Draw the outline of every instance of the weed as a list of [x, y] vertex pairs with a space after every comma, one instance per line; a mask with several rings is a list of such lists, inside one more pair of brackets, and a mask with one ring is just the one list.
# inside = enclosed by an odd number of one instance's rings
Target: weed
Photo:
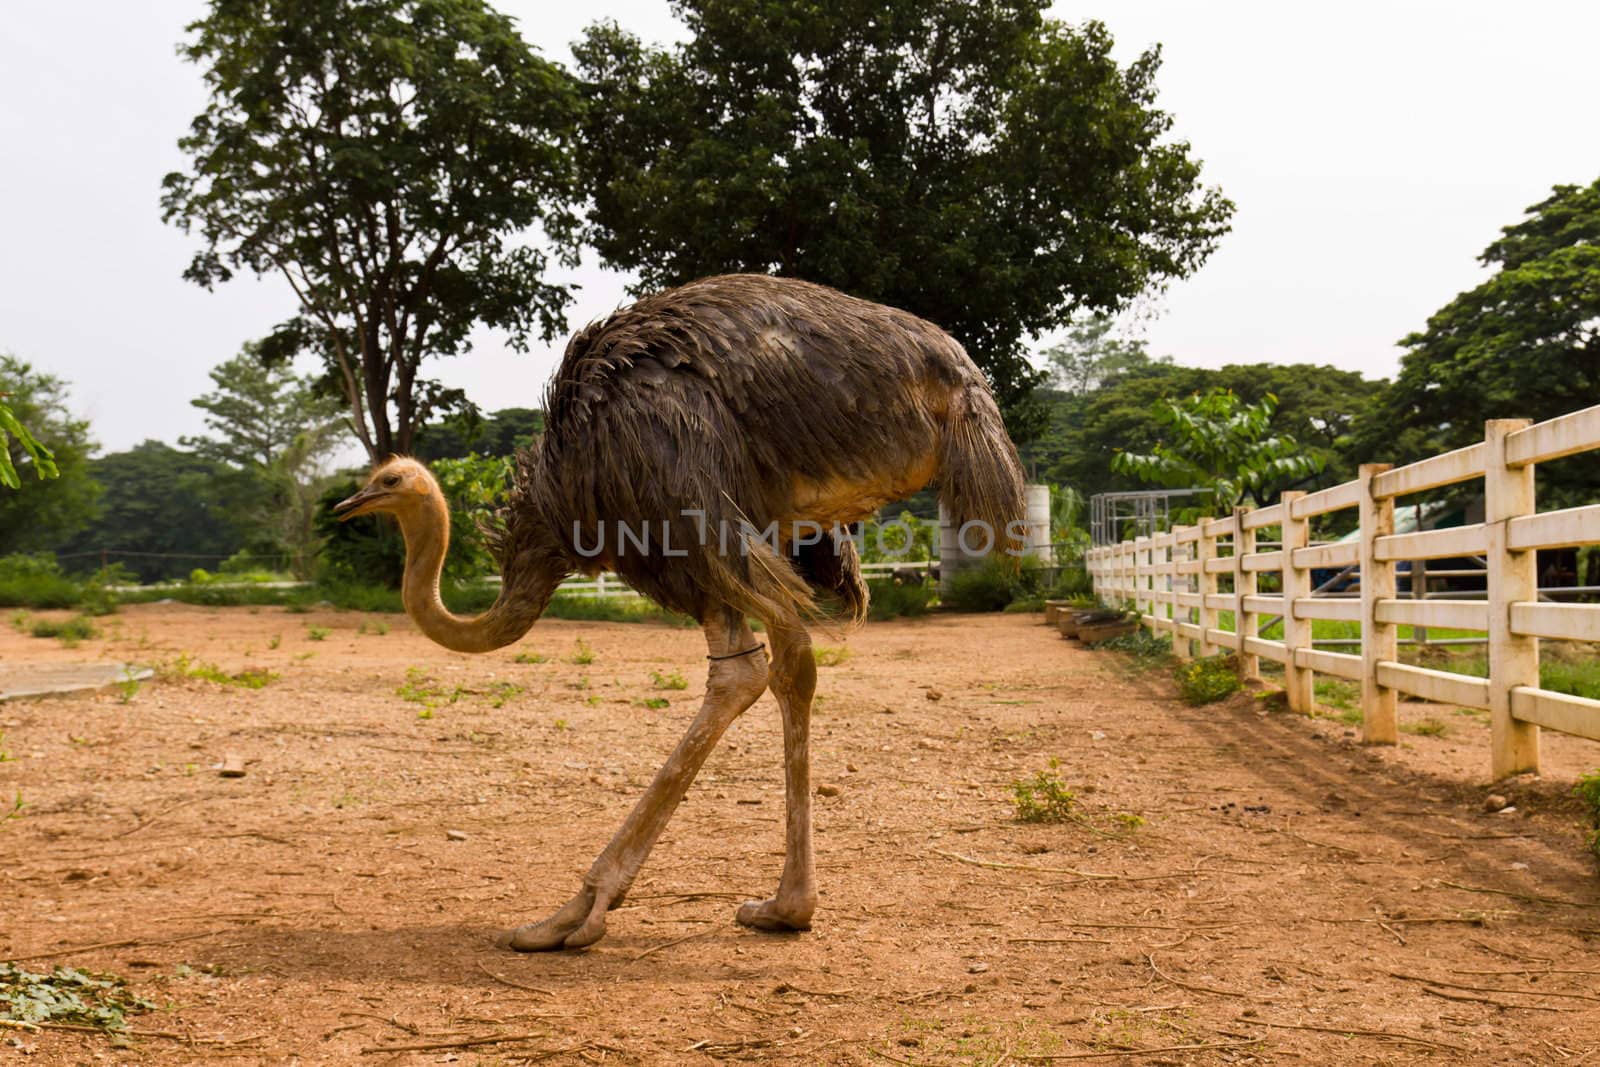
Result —
[[556, 718], [553, 723], [554, 728], [559, 732], [565, 732], [569, 730], [570, 726], [568, 722], [565, 718]]
[[876, 622], [901, 617], [916, 617], [928, 614], [935, 591], [934, 585], [925, 580], [875, 579], [868, 582], [869, 596], [868, 617]]
[[30, 613], [26, 610], [17, 610], [10, 615], [9, 619], [10, 623], [14, 629], [20, 632], [25, 632], [28, 628], [28, 621], [30, 618]]
[[97, 637], [99, 632], [88, 617], [80, 615], [61, 622], [46, 620], [39, 620], [32, 623], [29, 631], [34, 638], [58, 638], [66, 647], [72, 647], [80, 641]]
[[467, 691], [460, 686], [448, 691], [435, 684], [426, 671], [419, 667], [413, 666], [406, 669], [406, 681], [395, 691], [403, 700], [423, 705], [417, 716], [421, 719], [432, 719], [437, 706], [456, 703]]
[[0, 826], [12, 820], [21, 818], [23, 810], [27, 805], [18, 789], [15, 794], [14, 800], [9, 810], [0, 816]]
[[312, 609], [312, 605], [310, 601], [294, 600], [285, 604], [285, 611], [289, 613], [300, 614], [309, 613]]
[[851, 650], [846, 647], [833, 647], [819, 646], [813, 648], [813, 655], [815, 662], [818, 666], [836, 666], [849, 660], [851, 656]]
[[681, 672], [675, 671], [665, 675], [659, 672], [652, 671], [651, 677], [655, 688], [666, 690], [685, 690], [688, 686], [688, 682]]
[[577, 665], [588, 665], [595, 662], [595, 655], [591, 647], [580, 637], [576, 642], [576, 650], [573, 655], [568, 658], [568, 662]]
[[1600, 768], [1579, 777], [1573, 792], [1585, 806], [1592, 828], [1588, 838], [1588, 848], [1600, 860]]
[[518, 653], [514, 658], [514, 662], [521, 664], [537, 664], [546, 662], [547, 657], [539, 653], [530, 651]]
[[1229, 654], [1202, 658], [1178, 665], [1173, 672], [1181, 697], [1186, 703], [1196, 706], [1215, 702], [1224, 699], [1240, 689], [1236, 656]]
[[59, 966], [48, 974], [33, 973], [8, 963], [0, 963], [0, 1003], [11, 1020], [25, 1024], [63, 1026], [69, 1029], [87, 1027], [113, 1032], [125, 1029], [127, 1014], [154, 1010], [156, 1005], [129, 992], [123, 978]]
[[1422, 736], [1443, 736], [1447, 731], [1448, 727], [1446, 723], [1433, 717], [1428, 717], [1416, 722], [1401, 723], [1399, 727], [1400, 731], [1410, 734]]
[[1157, 636], [1142, 626], [1133, 633], [1112, 638], [1096, 643], [1095, 648], [1121, 652], [1131, 657], [1136, 668], [1147, 670], [1156, 668], [1172, 659], [1172, 642], [1170, 636]]
[[380, 636], [385, 635], [391, 630], [387, 621], [380, 619], [363, 619], [357, 629], [357, 633], [361, 635], [371, 634]]
[[590, 695], [585, 701], [586, 706], [594, 707], [599, 706], [601, 702], [601, 698], [597, 695]]
[[131, 668], [125, 668], [123, 677], [116, 682], [119, 692], [119, 702], [123, 704], [130, 703], [141, 687], [141, 681], [134, 677]]
[[662, 709], [669, 706], [670, 701], [665, 698], [657, 697], [647, 698], [642, 701], [643, 706], [650, 709]]
[[508, 681], [502, 681], [491, 684], [488, 693], [492, 707], [497, 709], [503, 707], [506, 702], [520, 695], [524, 690], [522, 686]]
[[0, 730], [0, 764], [8, 762], [13, 762], [15, 758], [8, 749], [3, 747], [4, 741], [4, 732]]
[[269, 639], [267, 648], [270, 650], [275, 650], [280, 647], [282, 639], [281, 634], [275, 634]]
[[251, 668], [230, 674], [214, 664], [200, 663], [191, 663], [187, 654], [182, 654], [175, 663], [165, 669], [171, 673], [181, 677], [198, 679], [222, 685], [229, 685], [250, 689], [260, 689], [279, 679], [280, 675], [264, 669]]
[[1313, 688], [1316, 701], [1327, 706], [1345, 711], [1356, 707], [1360, 692], [1359, 686], [1349, 681], [1340, 679], [1317, 678], [1314, 682]]
[[1053, 772], [1058, 764], [1053, 758], [1050, 762], [1050, 771], [1039, 771], [1030, 779], [1014, 780], [1011, 784], [1016, 817], [1020, 821], [1030, 823], [1060, 823], [1078, 818], [1074, 795]]
[[307, 630], [307, 636], [309, 640], [321, 642], [332, 632], [329, 628], [314, 625], [308, 625]]

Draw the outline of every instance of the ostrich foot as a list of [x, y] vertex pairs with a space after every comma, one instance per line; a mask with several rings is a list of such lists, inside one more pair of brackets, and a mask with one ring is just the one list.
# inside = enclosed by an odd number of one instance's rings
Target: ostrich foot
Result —
[[746, 902], [739, 907], [735, 918], [740, 924], [764, 931], [794, 931], [809, 930], [815, 904], [814, 900], [806, 901], [787, 900], [781, 895], [767, 900]]
[[610, 900], [586, 884], [567, 904], [550, 916], [538, 922], [517, 927], [504, 937], [503, 944], [517, 951], [526, 952], [583, 948], [600, 940], [605, 934], [606, 915]]

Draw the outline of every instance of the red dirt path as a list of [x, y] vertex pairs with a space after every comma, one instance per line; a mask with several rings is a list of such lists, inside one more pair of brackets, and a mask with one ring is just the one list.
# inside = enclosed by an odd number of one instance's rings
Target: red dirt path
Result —
[[[781, 866], [781, 742], [770, 697], [737, 722], [688, 797], [603, 942], [585, 952], [521, 957], [495, 948], [496, 934], [562, 904], [693, 714], [706, 671], [697, 630], [545, 621], [518, 648], [474, 659], [435, 648], [393, 616], [386, 634], [356, 632], [372, 615], [145, 605], [111, 617], [109, 636], [70, 650], [8, 630], [0, 635], [0, 662], [110, 659], [268, 668], [282, 678], [255, 692], [169, 673], [122, 703], [116, 692], [0, 704], [0, 793], [29, 805], [0, 831], [0, 955], [120, 972], [163, 1009], [132, 1021], [153, 1036], [113, 1049], [103, 1037], [53, 1031], [0, 1036], [0, 1060], [36, 1063], [682, 1063], [993, 1064], [1031, 1062], [1248, 1063], [1600, 1063], [1600, 884], [1569, 789], [1575, 773], [1600, 764], [1600, 745], [1549, 737], [1546, 777], [1504, 784], [1516, 811], [1486, 814], [1484, 726], [1475, 718], [1402, 704], [1402, 717], [1439, 716], [1449, 730], [1386, 750], [1360, 748], [1340, 722], [1269, 712], [1248, 696], [1196, 710], [1113, 654], [1081, 650], [1027, 616], [953, 617], [870, 625], [849, 640], [850, 658], [821, 670], [814, 742], [818, 782], [840, 787], [817, 805], [822, 904], [812, 933], [773, 937], [732, 923], [738, 900], [770, 894]], [[1081, 822], [1024, 825], [1013, 818], [1009, 784], [1050, 766], [1076, 791]], [[400, 694], [413, 667], [413, 689], [464, 690], [427, 720]], [[247, 776], [223, 780], [213, 768], [227, 752], [247, 759]], [[374, 1048], [511, 1038], [493, 1043], [384, 1054]], [[594, 651], [592, 664], [569, 663], [580, 638]], [[656, 687], [676, 670], [687, 690]]]

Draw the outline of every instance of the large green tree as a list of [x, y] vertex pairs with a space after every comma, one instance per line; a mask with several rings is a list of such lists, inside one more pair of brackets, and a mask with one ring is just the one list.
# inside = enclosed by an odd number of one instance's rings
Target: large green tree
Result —
[[220, 464], [151, 439], [127, 451], [100, 457], [90, 462], [90, 473], [106, 488], [95, 520], [60, 548], [76, 570], [99, 568], [103, 554], [108, 562], [123, 562], [144, 581], [184, 577], [197, 567], [213, 568], [238, 548], [242, 538], [218, 498], [217, 483], [228, 472]]
[[344, 401], [351, 425], [374, 461], [411, 448], [412, 435], [431, 415], [467, 404], [462, 394], [421, 376], [426, 359], [462, 353], [475, 324], [500, 327], [519, 348], [535, 333], [548, 341], [563, 329], [569, 290], [544, 279], [550, 256], [574, 264], [571, 145], [578, 101], [563, 70], [533, 54], [509, 20], [477, 0], [213, 0], [181, 53], [203, 67], [211, 101], [179, 143], [193, 167], [165, 177], [163, 216], [203, 240], [184, 276], [208, 288], [241, 271], [285, 277], [299, 301], [299, 313], [264, 339], [259, 352], [270, 363], [309, 349], [325, 361], [324, 389]]
[[210, 371], [214, 389], [190, 402], [206, 412], [207, 436], [181, 438], [180, 443], [201, 458], [217, 463], [216, 491], [253, 554], [274, 558], [274, 565], [301, 578], [310, 578], [319, 540], [311, 515], [331, 479], [325, 466], [337, 449], [342, 426], [338, 402], [317, 393], [312, 382], [298, 377], [287, 364], [262, 365], [255, 345], [247, 345], [244, 351]]
[[1227, 229], [1233, 207], [1218, 191], [1201, 187], [1199, 164], [1155, 101], [1159, 51], [1152, 48], [1123, 67], [1112, 58], [1112, 37], [1099, 22], [1071, 26], [1046, 18], [1044, 0], [678, 0], [673, 5], [691, 37], [673, 49], [654, 49], [612, 22], [593, 25], [575, 49], [588, 101], [580, 159], [591, 203], [588, 236], [608, 264], [637, 272], [647, 289], [726, 270], [770, 272], [821, 282], [920, 314], [951, 331], [990, 375], [1015, 437], [1031, 438], [1043, 420], [1028, 396], [1039, 378], [1024, 354], [1024, 338], [1069, 322], [1080, 309], [1116, 310], [1144, 291], [1195, 271]]
[[8, 409], [8, 418], [0, 421], [0, 448], [7, 452], [4, 465], [20, 476], [3, 482], [13, 490], [0, 495], [0, 553], [51, 551], [91, 519], [100, 489], [88, 472], [89, 458], [94, 448], [87, 421], [74, 417], [67, 403], [67, 386], [59, 377], [39, 372], [28, 363], [10, 354], [0, 354], [0, 405]]
[[[1525, 220], [1509, 227], [1478, 258], [1495, 272], [1478, 286], [1463, 292], [1429, 318], [1426, 328], [1402, 339], [1407, 350], [1394, 385], [1357, 428], [1358, 436], [1373, 458], [1403, 462], [1482, 440], [1484, 420], [1495, 418], [1547, 419], [1595, 404], [1600, 398], [1600, 180], [1587, 186], [1561, 185], [1549, 197], [1527, 209]], [[1600, 459], [1592, 454], [1554, 464], [1541, 474], [1541, 502], [1589, 503], [1600, 476]]]

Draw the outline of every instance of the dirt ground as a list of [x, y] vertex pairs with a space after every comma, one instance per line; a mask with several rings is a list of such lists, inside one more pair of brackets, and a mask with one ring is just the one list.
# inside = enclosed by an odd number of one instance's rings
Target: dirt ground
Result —
[[[1600, 882], [1569, 787], [1576, 774], [1600, 764], [1600, 746], [1546, 735], [1547, 774], [1500, 785], [1514, 809], [1490, 815], [1482, 719], [1406, 703], [1403, 718], [1446, 721], [1446, 733], [1369, 750], [1338, 720], [1295, 718], [1245, 694], [1204, 709], [1178, 703], [1167, 680], [1134, 674], [1120, 657], [1067, 643], [1032, 616], [943, 617], [870, 625], [849, 639], [847, 659], [821, 668], [815, 730], [817, 817], [821, 905], [811, 933], [762, 935], [731, 921], [739, 900], [770, 895], [782, 864], [781, 741], [769, 696], [728, 732], [599, 945], [582, 952], [522, 956], [495, 947], [497, 934], [564, 903], [691, 717], [706, 675], [699, 632], [652, 625], [541, 622], [519, 647], [476, 658], [437, 649], [397, 616], [147, 604], [101, 621], [107, 634], [72, 649], [3, 629], [0, 663], [125, 660], [168, 668], [137, 689], [0, 703], [0, 796], [27, 804], [0, 832], [0, 956], [40, 970], [60, 962], [123, 974], [161, 1009], [134, 1017], [130, 1044], [60, 1030], [0, 1035], [0, 1060], [23, 1063], [619, 1063], [986, 1064], [1025, 1062], [1600, 1064]], [[1077, 818], [1057, 825], [1016, 821], [1011, 784], [1052, 768], [1075, 792]], [[255, 690], [175, 673], [179, 657], [228, 672], [263, 668], [281, 677]], [[228, 753], [246, 761], [243, 778], [218, 775]]]

